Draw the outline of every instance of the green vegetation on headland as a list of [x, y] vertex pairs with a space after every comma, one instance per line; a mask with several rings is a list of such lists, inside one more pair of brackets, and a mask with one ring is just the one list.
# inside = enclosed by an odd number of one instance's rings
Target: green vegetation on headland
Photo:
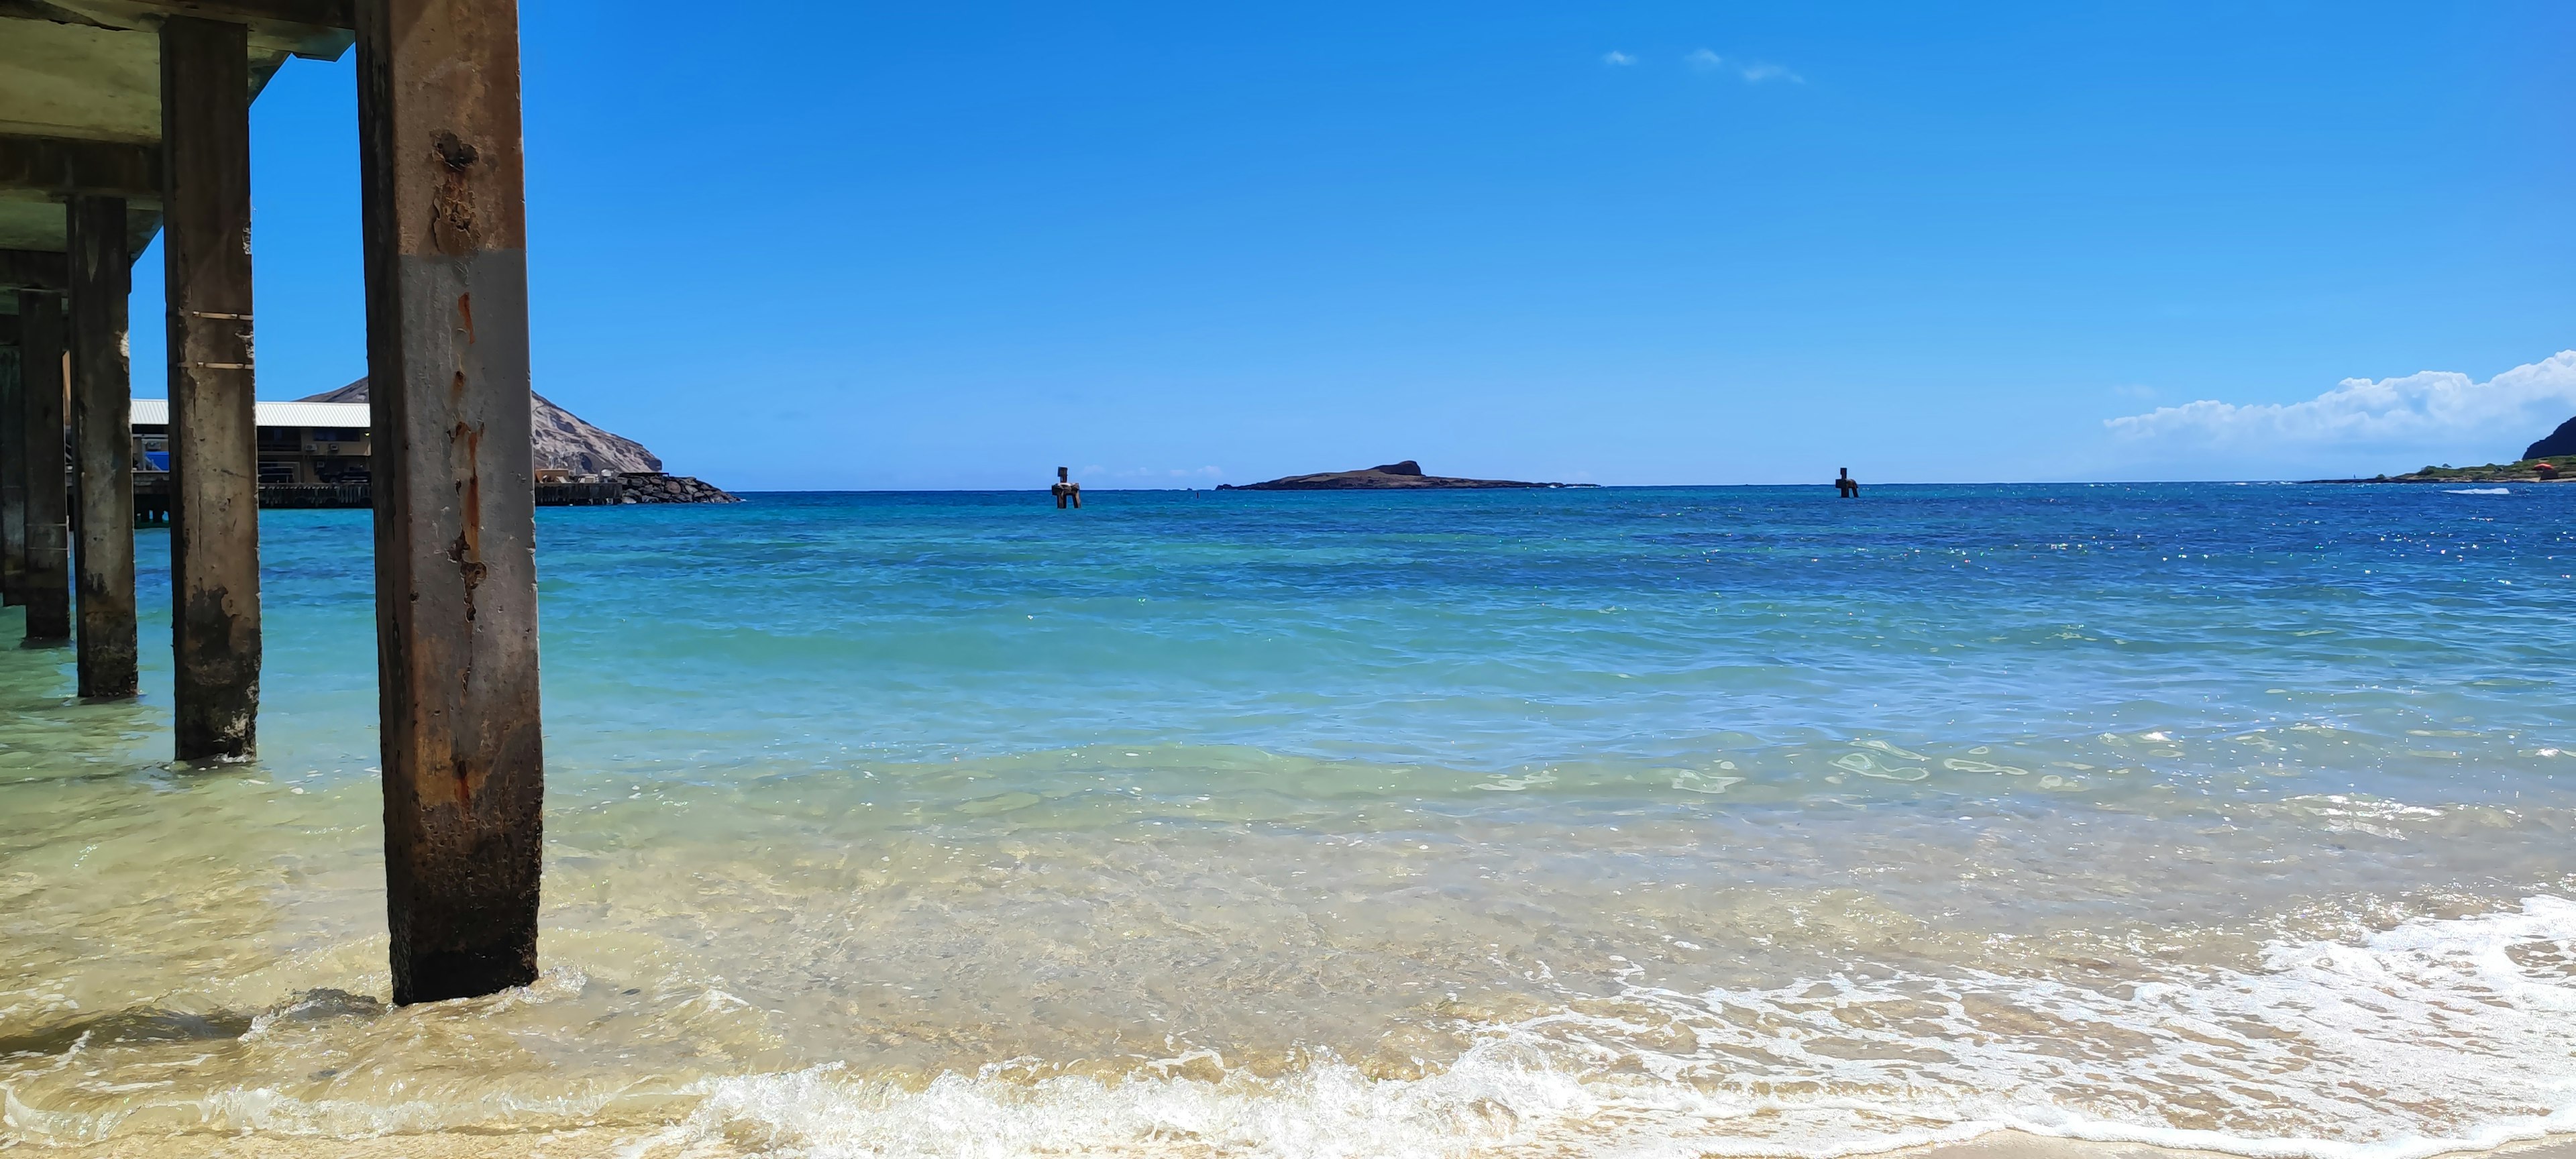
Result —
[[[2382, 475], [2371, 478], [2323, 480], [2317, 482], [2425, 482], [2448, 483], [2535, 482], [2566, 480], [2576, 475], [2576, 457], [2554, 456], [2546, 458], [2520, 460], [2512, 463], [2462, 467], [2428, 465], [2419, 470], [2398, 475]], [[2543, 463], [2557, 468], [2556, 480], [2544, 479], [2538, 469]]]
[[2367, 479], [2316, 480], [2320, 482], [2422, 482], [2447, 483], [2548, 482], [2576, 477], [2576, 418], [2570, 418], [2553, 432], [2528, 446], [2522, 459], [2509, 463], [2494, 463], [2478, 466], [2427, 465], [2419, 470], [2395, 476], [2382, 475]]

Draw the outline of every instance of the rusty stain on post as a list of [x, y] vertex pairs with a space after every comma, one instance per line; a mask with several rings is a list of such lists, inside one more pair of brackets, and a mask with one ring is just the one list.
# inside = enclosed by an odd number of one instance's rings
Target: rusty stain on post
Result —
[[239, 24], [173, 16], [160, 28], [164, 143], [164, 241], [171, 460], [175, 755], [183, 761], [246, 756], [254, 749], [262, 647], [259, 575], [249, 147], [247, 31]]
[[25, 461], [27, 552], [26, 581], [21, 593], [26, 608], [24, 638], [28, 644], [58, 645], [71, 639], [65, 438], [67, 413], [65, 323], [62, 297], [51, 292], [21, 291], [18, 296], [21, 325], [21, 395], [30, 456]]
[[522, 155], [516, 6], [512, 0], [359, 0], [357, 15], [371, 405], [374, 409], [378, 632], [389, 916], [395, 1001], [408, 1003], [488, 993], [535, 979], [543, 781], [539, 703]]
[[77, 621], [77, 681], [79, 696], [88, 699], [132, 698], [137, 692], [137, 648], [127, 315], [130, 271], [125, 200], [113, 197], [75, 196], [68, 205], [70, 339], [77, 498], [74, 562]]

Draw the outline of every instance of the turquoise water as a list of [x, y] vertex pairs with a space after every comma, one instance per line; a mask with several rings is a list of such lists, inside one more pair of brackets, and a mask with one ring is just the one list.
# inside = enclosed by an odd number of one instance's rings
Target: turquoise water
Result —
[[[366, 514], [264, 512], [267, 661], [259, 762], [211, 774], [168, 771], [166, 614], [145, 623], [146, 693], [140, 705], [71, 705], [64, 653], [0, 654], [0, 1142], [183, 1147], [196, 1131], [329, 1139], [448, 1128], [522, 1134], [599, 1124], [650, 1157], [711, 1147], [794, 1155], [1227, 1154], [1840, 1154], [2012, 1128], [2270, 1154], [2401, 1156], [2576, 1128], [2576, 696], [2563, 677], [2576, 616], [2576, 487], [2071, 485], [1995, 487], [1757, 488], [1396, 494], [1107, 492], [1060, 513], [1041, 494], [761, 495], [740, 506], [547, 509], [540, 514], [550, 851], [542, 983], [500, 998], [385, 1011]], [[145, 608], [167, 609], [165, 538], [144, 533]]]

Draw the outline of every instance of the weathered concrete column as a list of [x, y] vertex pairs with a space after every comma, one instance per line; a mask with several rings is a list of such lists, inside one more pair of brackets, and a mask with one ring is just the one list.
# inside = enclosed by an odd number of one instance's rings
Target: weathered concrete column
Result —
[[23, 602], [22, 591], [26, 582], [26, 464], [30, 448], [25, 435], [25, 400], [19, 369], [18, 318], [13, 314], [0, 319], [8, 324], [7, 345], [0, 348], [0, 606], [14, 606]]
[[382, 759], [394, 999], [403, 1004], [487, 993], [535, 979], [543, 781], [539, 694], [519, 57], [515, 0], [357, 0], [358, 98], [372, 418]]
[[27, 499], [27, 573], [22, 593], [26, 610], [24, 640], [33, 646], [67, 643], [72, 636], [67, 516], [65, 323], [62, 297], [50, 292], [21, 291], [18, 296], [21, 325], [21, 386], [28, 454], [23, 467]]
[[248, 31], [242, 25], [174, 16], [160, 28], [165, 163], [163, 228], [170, 414], [175, 754], [180, 761], [245, 756], [254, 746], [261, 650], [250, 238]]
[[77, 623], [77, 692], [84, 699], [122, 699], [137, 692], [137, 646], [127, 317], [130, 274], [125, 200], [117, 197], [75, 196], [67, 207], [70, 275], [69, 310], [75, 472], [74, 587]]

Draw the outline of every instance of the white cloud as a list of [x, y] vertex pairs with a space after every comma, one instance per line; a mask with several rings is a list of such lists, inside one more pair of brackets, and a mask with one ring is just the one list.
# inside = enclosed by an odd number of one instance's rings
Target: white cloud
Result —
[[1626, 66], [1634, 64], [1635, 58], [1621, 51], [1613, 50], [1604, 54], [1602, 59], [1605, 64], [1615, 66]]
[[2576, 349], [2514, 368], [2482, 382], [2458, 372], [2431, 371], [2382, 380], [2348, 379], [2314, 398], [2296, 403], [2240, 405], [2207, 399], [2107, 420], [2105, 426], [2121, 441], [2182, 452], [2251, 451], [2292, 460], [2309, 459], [2321, 452], [2356, 451], [2410, 452], [2426, 456], [2425, 461], [2506, 461], [2576, 411]]
[[1693, 69], [1702, 72], [1728, 71], [1738, 76], [1747, 84], [1759, 84], [1775, 80], [1804, 84], [1804, 78], [1788, 67], [1762, 62], [1752, 62], [1730, 65], [1726, 58], [1706, 48], [1699, 48], [1685, 55], [1683, 59]]

